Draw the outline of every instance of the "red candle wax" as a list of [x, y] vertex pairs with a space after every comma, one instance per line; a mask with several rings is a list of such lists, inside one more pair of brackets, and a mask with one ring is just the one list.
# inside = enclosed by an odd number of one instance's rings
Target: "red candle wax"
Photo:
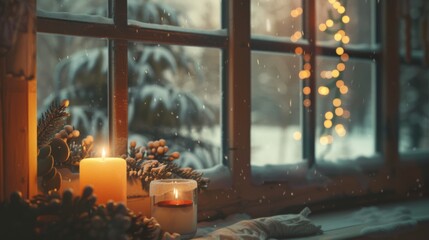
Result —
[[193, 202], [190, 200], [164, 200], [166, 201], [161, 201], [156, 204], [159, 208], [160, 207], [177, 208], [186, 207], [192, 206]]

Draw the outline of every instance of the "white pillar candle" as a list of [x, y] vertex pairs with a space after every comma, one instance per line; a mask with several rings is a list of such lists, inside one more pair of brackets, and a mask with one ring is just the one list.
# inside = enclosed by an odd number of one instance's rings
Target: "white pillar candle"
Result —
[[121, 202], [126, 205], [127, 199], [127, 192], [126, 161], [121, 158], [111, 158], [105, 157], [105, 153], [103, 148], [103, 156], [100, 158], [86, 158], [80, 161], [80, 188], [81, 192], [88, 185], [92, 186], [97, 199], [97, 203], [104, 204], [111, 199], [115, 202]]
[[164, 180], [155, 180], [150, 183], [151, 211], [153, 216], [158, 222], [163, 230], [172, 233], [180, 233], [182, 239], [187, 238], [191, 238], [196, 233], [197, 217], [197, 183], [195, 180], [187, 179], [166, 179]]

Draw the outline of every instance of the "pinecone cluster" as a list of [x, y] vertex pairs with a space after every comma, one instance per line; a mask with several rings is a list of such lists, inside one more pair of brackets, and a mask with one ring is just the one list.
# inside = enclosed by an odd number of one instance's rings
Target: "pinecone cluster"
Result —
[[195, 171], [190, 168], [181, 168], [176, 164], [173, 161], [180, 158], [180, 153], [176, 152], [168, 153], [169, 149], [164, 139], [160, 139], [155, 141], [149, 141], [146, 146], [137, 146], [136, 141], [131, 141], [130, 144], [128, 156], [122, 156], [126, 159], [128, 175], [130, 180], [140, 179], [144, 189], [148, 190], [150, 182], [157, 179], [180, 178], [193, 179], [197, 181], [199, 191], [207, 188], [209, 180], [207, 178], [203, 178], [201, 173]]
[[88, 136], [82, 140], [82, 144], [78, 144], [76, 139], [80, 136], [80, 132], [70, 125], [65, 125], [62, 130], [55, 134], [55, 137], [50, 140], [48, 144], [40, 147], [38, 157], [38, 176], [42, 177], [39, 185], [44, 192], [46, 193], [53, 190], [60, 190], [62, 177], [57, 168], [68, 167], [73, 171], [78, 171], [80, 160], [89, 156], [92, 154], [93, 144], [94, 141], [92, 136]]
[[99, 239], [155, 239], [168, 238], [173, 239], [178, 237], [178, 234], [172, 234], [166, 233], [161, 230], [160, 226], [154, 218], [149, 219], [135, 214], [120, 203], [109, 202], [105, 205], [96, 205], [96, 198], [91, 187], [87, 187], [83, 191], [82, 195], [74, 197], [71, 190], [65, 190], [61, 196], [57, 191], [52, 191], [47, 194], [34, 196], [31, 200], [24, 200], [19, 192], [11, 194], [9, 202], [0, 203], [0, 236], [5, 239]]

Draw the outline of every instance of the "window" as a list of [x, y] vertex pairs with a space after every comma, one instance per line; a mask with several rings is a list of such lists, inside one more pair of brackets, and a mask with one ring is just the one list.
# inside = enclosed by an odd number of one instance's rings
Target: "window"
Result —
[[[127, 0], [95, 1], [77, 5], [68, 0], [57, 6], [48, 0], [39, 0], [38, 5], [38, 55], [39, 109], [43, 109], [44, 101], [66, 97], [71, 99], [73, 122], [90, 134], [99, 134], [100, 141], [109, 142], [117, 154], [125, 152], [128, 139], [147, 140], [165, 137], [174, 148], [183, 153], [183, 164], [200, 169], [213, 180], [208, 191], [200, 196], [202, 218], [218, 217], [232, 212], [245, 211], [255, 215], [275, 214], [295, 205], [314, 204], [319, 209], [336, 207], [329, 201], [341, 197], [347, 200], [380, 194], [382, 198], [393, 198], [389, 193], [397, 191], [391, 180], [396, 177], [383, 167], [398, 164], [396, 144], [403, 150], [416, 149], [427, 155], [427, 138], [427, 89], [415, 87], [425, 82], [417, 79], [401, 96], [413, 95], [400, 102], [406, 106], [415, 105], [409, 101], [422, 102], [421, 110], [402, 108], [425, 116], [397, 127], [390, 117], [399, 112], [399, 105], [386, 100], [395, 95], [395, 86], [386, 83], [386, 77], [396, 77], [386, 69], [396, 61], [383, 56], [393, 55], [399, 44], [382, 42], [385, 31], [398, 31], [395, 27], [386, 28], [385, 20], [392, 16], [387, 6], [377, 1], [300, 1], [261, 0], [241, 1], [171, 1]], [[415, 66], [403, 66], [401, 72], [412, 71]], [[407, 178], [406, 184], [415, 185], [415, 179]], [[398, 138], [396, 130], [407, 133]], [[415, 135], [419, 128], [423, 135], [419, 138]], [[413, 80], [403, 78], [404, 85]], [[421, 175], [416, 166], [412, 170]]]

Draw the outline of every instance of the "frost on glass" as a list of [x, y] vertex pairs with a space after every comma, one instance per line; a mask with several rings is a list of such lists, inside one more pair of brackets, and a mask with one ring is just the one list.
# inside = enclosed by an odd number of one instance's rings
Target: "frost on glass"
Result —
[[399, 120], [399, 146], [400, 152], [404, 153], [428, 151], [429, 149], [429, 71], [428, 69], [418, 65], [401, 65], [400, 86], [400, 100], [399, 111], [400, 115]]
[[128, 48], [129, 60], [129, 137], [142, 142], [161, 138], [166, 139], [171, 151], [177, 151], [181, 153], [180, 165], [199, 169], [212, 167], [221, 163], [220, 108], [221, 104], [220, 79], [220, 49], [168, 45], [130, 43]]
[[107, 17], [108, 9], [108, 0], [90, 0], [92, 1], [82, 0], [37, 0], [37, 8], [44, 11], [61, 13], [61, 12], [77, 14], [81, 14], [94, 15], [100, 16]]
[[302, 104], [301, 81], [298, 77], [301, 66], [302, 57], [296, 55], [276, 54], [272, 54], [260, 52], [253, 52], [251, 58], [251, 126], [251, 164], [260, 166], [268, 164], [286, 164], [300, 162], [302, 158], [301, 108]]
[[128, 19], [148, 23], [164, 25], [180, 26], [181, 27], [193, 29], [204, 29], [209, 30], [220, 29], [221, 5], [221, 0], [159, 0], [155, 1], [151, 0], [128, 0]]
[[278, 37], [290, 37], [292, 41], [296, 41], [303, 37], [303, 29], [302, 25], [303, 9], [301, 4], [302, 0], [291, 0], [287, 1], [283, 0], [251, 0], [251, 33], [255, 35], [266, 35]]
[[343, 71], [338, 71], [338, 64], [341, 63], [336, 58], [318, 57], [316, 63], [318, 67], [316, 90], [316, 158], [319, 162], [324, 161], [339, 162], [337, 161], [356, 159], [362, 157], [372, 157], [375, 153], [375, 122], [376, 116], [375, 81], [374, 76], [375, 66], [371, 61], [351, 59], [346, 62]]
[[81, 132], [81, 136], [92, 135], [99, 142], [103, 142], [107, 143], [107, 130], [108, 126], [107, 117], [107, 75], [108, 71], [107, 46], [107, 40], [100, 39], [42, 34], [37, 34], [37, 75], [38, 83], [37, 88], [38, 96], [38, 114], [43, 113], [52, 101], [60, 101], [63, 99], [70, 99], [69, 111], [71, 115], [69, 124], [71, 124]]
[[322, 1], [316, 1], [316, 18], [317, 34], [316, 36], [318, 44], [328, 45], [349, 44], [354, 47], [362, 47], [367, 48], [373, 46], [375, 43], [375, 15], [375, 9], [376, 5], [374, 0], [361, 1], [351, 0], [344, 0], [338, 1], [324, 0]]

